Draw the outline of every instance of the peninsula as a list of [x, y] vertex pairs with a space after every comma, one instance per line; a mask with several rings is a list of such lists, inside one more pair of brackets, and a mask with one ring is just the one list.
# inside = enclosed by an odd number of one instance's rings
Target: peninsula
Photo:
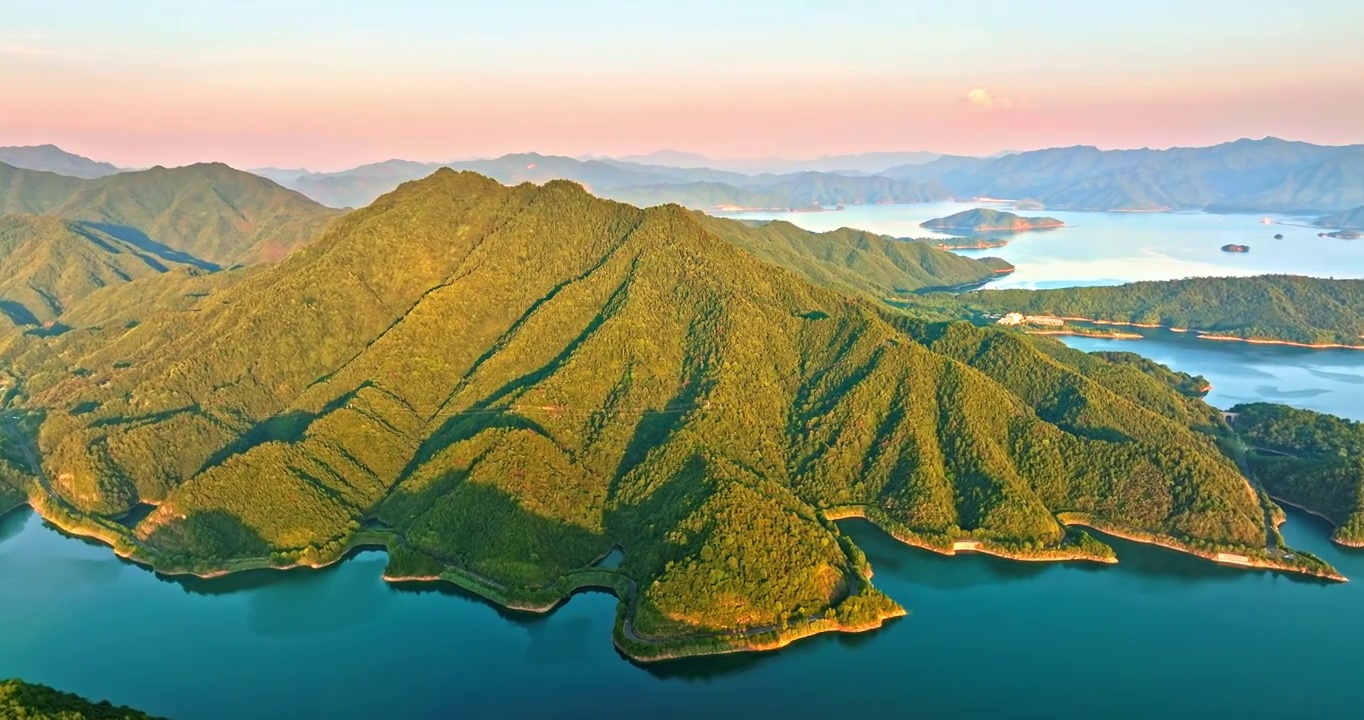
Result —
[[[673, 205], [642, 209], [593, 197], [571, 181], [505, 186], [474, 173], [440, 170], [341, 218], [279, 263], [204, 273], [165, 272], [91, 291], [57, 314], [63, 333], [0, 330], [0, 362], [6, 381], [0, 419], [0, 503], [21, 498], [62, 529], [109, 543], [118, 554], [166, 573], [209, 576], [253, 568], [322, 567], [365, 545], [388, 549], [388, 579], [451, 582], [508, 607], [547, 612], [581, 587], [606, 588], [620, 598], [613, 638], [622, 651], [639, 660], [774, 648], [816, 632], [870, 630], [905, 611], [873, 585], [865, 556], [833, 520], [854, 513], [922, 546], [1034, 559], [1111, 559], [1111, 550], [1079, 525], [1157, 542], [1202, 556], [1340, 580], [1333, 568], [1268, 532], [1258, 492], [1209, 434], [1222, 426], [1219, 415], [1165, 371], [1118, 356], [1090, 355], [1006, 329], [950, 321], [926, 308], [893, 308], [885, 296], [916, 286], [969, 282], [1007, 267], [858, 231], [811, 234], [786, 223], [750, 224], [700, 215]], [[614, 547], [625, 556], [615, 569], [595, 566]]]
[[1010, 212], [991, 209], [978, 208], [923, 222], [920, 226], [927, 229], [959, 234], [1014, 233], [1063, 227], [1064, 223], [1054, 218], [1046, 217], [1023, 217]]
[[963, 300], [978, 311], [997, 315], [1009, 313], [1139, 327], [1179, 329], [1207, 339], [1288, 344], [1323, 348], [1364, 347], [1364, 280], [1339, 280], [1282, 275], [1212, 278], [1138, 282], [1118, 286], [1031, 290], [986, 290], [963, 296]]

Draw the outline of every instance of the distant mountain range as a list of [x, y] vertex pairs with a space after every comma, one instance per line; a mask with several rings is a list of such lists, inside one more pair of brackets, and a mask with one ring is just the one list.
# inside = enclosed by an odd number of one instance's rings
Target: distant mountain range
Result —
[[164, 260], [194, 264], [205, 268], [279, 260], [339, 213], [268, 180], [215, 162], [170, 169], [159, 167], [87, 180], [0, 164], [0, 214], [41, 214], [75, 222], [116, 237]]
[[646, 154], [615, 157], [599, 156], [586, 156], [580, 159], [687, 168], [709, 168], [748, 174], [777, 174], [801, 172], [830, 172], [848, 174], [878, 174], [890, 167], [924, 163], [940, 158], [943, 154], [924, 151], [876, 152], [828, 155], [806, 160], [775, 157], [715, 158], [695, 153], [673, 150], [661, 150]]
[[1364, 229], [1364, 206], [1333, 214], [1318, 219], [1315, 224], [1321, 227], [1343, 229]]
[[20, 146], [0, 147], [0, 162], [18, 168], [46, 171], [79, 178], [98, 178], [120, 172], [120, 168], [106, 162], [98, 162], [85, 157], [67, 152], [51, 144], [36, 146]]
[[361, 207], [404, 182], [426, 177], [441, 167], [478, 172], [508, 185], [529, 182], [540, 184], [555, 179], [573, 180], [600, 196], [646, 206], [676, 203], [696, 210], [751, 209], [803, 210], [845, 204], [921, 202], [947, 199], [951, 196], [938, 184], [898, 180], [877, 176], [852, 176], [827, 172], [750, 175], [712, 168], [672, 167], [615, 160], [581, 160], [563, 156], [522, 153], [487, 159], [444, 163], [423, 163], [395, 159], [334, 173], [312, 173], [290, 179], [290, 171], [266, 169], [280, 183], [331, 207]]
[[886, 170], [883, 175], [903, 180], [939, 183], [957, 198], [984, 197], [1036, 200], [1053, 209], [1113, 211], [1154, 211], [1201, 209], [1216, 212], [1276, 212], [1307, 213], [1331, 212], [1364, 204], [1364, 145], [1324, 146], [1267, 138], [1260, 140], [1240, 140], [1211, 147], [1106, 151], [1086, 146], [1040, 150], [991, 159], [946, 157], [924, 164], [910, 164]]

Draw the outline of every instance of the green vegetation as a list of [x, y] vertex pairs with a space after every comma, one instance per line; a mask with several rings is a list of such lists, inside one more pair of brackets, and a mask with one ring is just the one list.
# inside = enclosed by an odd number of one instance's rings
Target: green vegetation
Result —
[[109, 234], [90, 227], [41, 216], [0, 216], [0, 312], [16, 325], [34, 325], [53, 321], [76, 301], [103, 287], [161, 273], [176, 267], [193, 268], [158, 258]]
[[940, 250], [923, 243], [908, 242], [848, 228], [822, 233], [812, 233], [785, 221], [742, 222], [695, 213], [695, 218], [714, 234], [768, 263], [794, 270], [817, 284], [847, 293], [864, 295], [877, 299], [898, 298], [926, 289], [983, 283], [1013, 268], [997, 258], [973, 259]]
[[[889, 306], [819, 285], [879, 293], [921, 273], [973, 272], [970, 262], [924, 246], [845, 231], [821, 235], [705, 218], [672, 205], [644, 210], [592, 197], [572, 182], [506, 187], [478, 175], [442, 170], [340, 219], [312, 243], [275, 265], [194, 277], [172, 272], [93, 293], [62, 316], [67, 332], [0, 336], [0, 365], [16, 376], [5, 422], [42, 456], [38, 509], [50, 520], [113, 543], [119, 551], [164, 571], [205, 573], [258, 566], [317, 565], [338, 559], [359, 543], [389, 546], [394, 577], [438, 575], [514, 607], [545, 609], [582, 583], [609, 584], [622, 598], [621, 646], [654, 648], [641, 656], [766, 646], [815, 630], [872, 626], [900, 610], [866, 583], [865, 559], [828, 518], [850, 505], [933, 542], [979, 541], [1002, 552], [1043, 557], [1102, 554], [1101, 543], [1068, 530], [1061, 518], [1075, 513], [1110, 527], [1149, 531], [1187, 548], [1263, 554], [1269, 543], [1258, 498], [1213, 434], [1225, 428], [1215, 410], [1181, 390], [1188, 379], [1123, 357], [1092, 356], [1012, 331], [914, 318]], [[142, 501], [159, 506], [132, 530], [110, 520]], [[590, 567], [615, 545], [626, 553], [618, 571]], [[851, 280], [865, 266], [874, 280]]]
[[87, 180], [0, 165], [0, 214], [24, 213], [50, 215], [114, 238], [164, 262], [196, 264], [204, 268], [277, 261], [320, 231], [338, 213], [262, 178], [215, 163], [123, 173]]
[[1082, 287], [1034, 291], [1026, 290], [986, 290], [963, 297], [964, 302], [987, 311], [1088, 318], [1106, 321], [1190, 329], [1209, 334], [1246, 339], [1276, 340], [1307, 344], [1364, 345], [1364, 281], [1324, 279], [1282, 275], [1271, 275], [1245, 278], [1197, 278], [1169, 281], [1141, 282], [1109, 287]]
[[1237, 415], [1232, 425], [1252, 451], [1248, 457], [1255, 475], [1272, 495], [1325, 517], [1337, 526], [1334, 539], [1344, 544], [1364, 545], [1364, 424], [1324, 414], [1276, 404], [1252, 403], [1231, 408]]
[[9, 720], [155, 720], [153, 717], [128, 707], [114, 706], [106, 701], [92, 702], [76, 695], [62, 692], [43, 685], [26, 683], [18, 680], [11, 679], [0, 681], [0, 716]]
[[920, 224], [923, 228], [963, 234], [978, 234], [1002, 232], [1023, 232], [1031, 230], [1061, 227], [1065, 224], [1055, 218], [1045, 217], [1024, 217], [1005, 211], [979, 208], [956, 213], [946, 217], [929, 220]]

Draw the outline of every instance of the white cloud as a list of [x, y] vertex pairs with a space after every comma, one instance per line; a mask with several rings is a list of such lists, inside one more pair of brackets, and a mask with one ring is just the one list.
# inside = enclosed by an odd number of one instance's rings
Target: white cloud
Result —
[[1008, 97], [998, 97], [990, 93], [988, 89], [983, 87], [978, 87], [970, 90], [964, 95], [964, 100], [971, 109], [984, 112], [995, 110], [1006, 110], [1012, 108], [1013, 104]]

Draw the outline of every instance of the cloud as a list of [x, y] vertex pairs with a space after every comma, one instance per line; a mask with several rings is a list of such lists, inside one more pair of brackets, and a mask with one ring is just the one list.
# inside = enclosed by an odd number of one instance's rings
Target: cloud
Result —
[[964, 100], [971, 109], [982, 112], [987, 112], [995, 110], [1006, 110], [1012, 108], [1014, 102], [1006, 97], [997, 97], [989, 92], [988, 88], [978, 87], [970, 90], [964, 95]]

